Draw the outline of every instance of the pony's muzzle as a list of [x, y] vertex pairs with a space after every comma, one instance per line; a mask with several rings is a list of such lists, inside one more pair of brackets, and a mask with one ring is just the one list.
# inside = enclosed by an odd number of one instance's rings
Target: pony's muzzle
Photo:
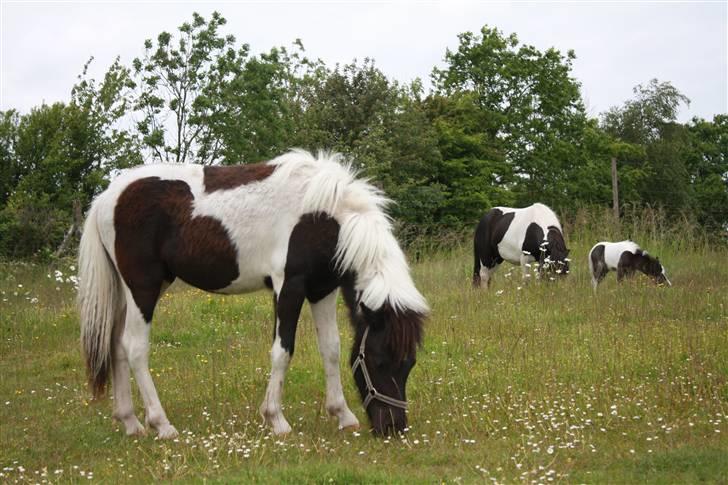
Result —
[[382, 437], [386, 437], [394, 434], [406, 432], [407, 426], [407, 419], [406, 412], [402, 409], [386, 405], [374, 404], [370, 406], [370, 417], [372, 426], [372, 430], [375, 435]]

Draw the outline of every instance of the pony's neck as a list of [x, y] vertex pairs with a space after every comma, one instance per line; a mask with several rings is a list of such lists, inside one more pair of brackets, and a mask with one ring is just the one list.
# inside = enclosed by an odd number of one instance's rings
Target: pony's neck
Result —
[[[638, 270], [647, 275], [655, 277], [661, 273], [661, 267], [658, 262], [655, 266], [656, 261], [651, 256], [644, 254], [637, 254], [637, 260], [635, 266]], [[660, 268], [660, 270], [656, 271], [651, 269], [654, 265], [655, 268]]]
[[547, 250], [548, 254], [552, 260], [563, 261], [567, 256], [567, 252], [566, 245], [561, 232], [556, 226], [549, 226], [547, 236], [548, 245], [547, 246]]
[[356, 276], [352, 271], [348, 271], [342, 276], [340, 286], [342, 295], [345, 303], [349, 311], [350, 321], [356, 331], [360, 325], [361, 319], [356, 318], [358, 310], [358, 299], [357, 292], [355, 288], [356, 280]]

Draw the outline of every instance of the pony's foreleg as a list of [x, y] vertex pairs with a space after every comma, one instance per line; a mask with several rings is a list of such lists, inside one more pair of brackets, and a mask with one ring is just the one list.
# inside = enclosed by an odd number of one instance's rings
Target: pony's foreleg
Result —
[[630, 278], [634, 275], [634, 270], [626, 266], [622, 266], [620, 265], [617, 269], [617, 280], [620, 284], [623, 280]]
[[134, 413], [131, 390], [130, 375], [130, 371], [127, 353], [122, 341], [125, 325], [126, 305], [123, 305], [119, 313], [117, 314], [112, 336], [112, 342], [113, 362], [112, 366], [113, 372], [113, 377], [112, 382], [114, 401], [114, 410], [112, 416], [123, 424], [127, 435], [141, 435], [145, 433], [145, 428], [139, 421]]
[[[536, 260], [529, 254], [520, 254], [520, 264], [522, 271], [522, 278], [524, 281], [531, 277], [530, 268], [531, 270], [531, 263]], [[539, 267], [540, 270], [540, 264]]]
[[276, 283], [274, 280], [274, 289], [277, 295], [276, 310], [277, 318], [273, 344], [271, 350], [271, 373], [264, 400], [260, 407], [260, 413], [276, 435], [289, 433], [292, 429], [282, 413], [282, 399], [284, 378], [294, 351], [295, 335], [299, 315], [305, 297], [302, 277], [291, 280], [286, 280], [278, 292]]
[[326, 379], [326, 409], [329, 414], [338, 418], [339, 424], [339, 429], [350, 430], [354, 431], [360, 428], [358, 420], [348, 407], [344, 396], [341, 382], [339, 365], [340, 353], [340, 341], [336, 318], [336, 301], [337, 291], [335, 290], [323, 299], [310, 305], [317, 332], [318, 344], [324, 367]]
[[126, 294], [127, 308], [124, 332], [122, 338], [122, 343], [127, 355], [129, 363], [134, 373], [145, 407], [145, 422], [157, 431], [159, 438], [168, 439], [178, 436], [177, 430], [171, 425], [161, 404], [149, 370], [148, 359], [150, 344], [150, 333], [151, 323], [147, 323], [136, 305], [129, 290]]

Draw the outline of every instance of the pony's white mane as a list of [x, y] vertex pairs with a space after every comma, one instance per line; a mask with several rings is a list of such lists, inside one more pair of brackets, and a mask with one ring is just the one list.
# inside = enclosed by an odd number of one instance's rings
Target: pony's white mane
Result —
[[390, 202], [381, 191], [363, 179], [356, 179], [356, 172], [349, 163], [345, 162], [340, 154], [319, 151], [316, 157], [304, 150], [293, 150], [269, 162], [278, 165], [275, 173], [285, 177], [305, 173], [306, 185], [302, 202], [302, 213], [323, 212], [335, 218], [340, 226], [335, 263], [341, 272], [352, 270], [357, 273], [356, 290], [361, 291], [361, 302], [374, 311], [387, 303], [397, 312], [408, 310], [424, 314], [429, 310], [425, 299], [414, 286], [404, 254], [393, 234], [391, 221], [384, 211]]

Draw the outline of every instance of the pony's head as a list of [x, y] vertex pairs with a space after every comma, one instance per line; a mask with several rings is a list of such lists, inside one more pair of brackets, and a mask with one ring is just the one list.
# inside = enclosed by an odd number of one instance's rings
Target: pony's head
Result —
[[641, 271], [647, 275], [653, 278], [656, 284], [665, 284], [671, 287], [671, 283], [667, 277], [664, 266], [660, 263], [659, 258], [650, 255], [646, 253], [642, 253], [642, 259], [640, 263]]
[[546, 263], [544, 269], [562, 277], [566, 276], [570, 272], [569, 265], [570, 260], [568, 257], [570, 251], [566, 246], [561, 230], [554, 226], [549, 226], [545, 243], [546, 247]]
[[383, 436], [405, 431], [407, 427], [406, 406], [407, 408], [406, 385], [408, 377], [415, 364], [417, 348], [422, 342], [424, 314], [409, 310], [397, 310], [386, 304], [377, 310], [371, 310], [360, 302], [355, 317], [356, 334], [350, 360], [354, 374], [354, 378], [375, 434]]

